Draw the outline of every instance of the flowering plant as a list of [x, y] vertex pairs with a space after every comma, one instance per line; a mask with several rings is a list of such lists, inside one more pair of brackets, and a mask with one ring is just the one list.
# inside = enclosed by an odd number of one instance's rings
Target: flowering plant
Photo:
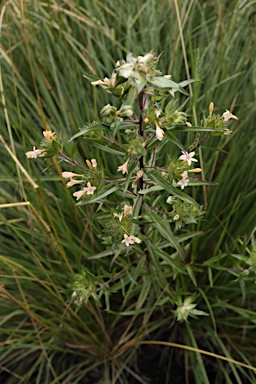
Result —
[[[63, 153], [63, 144], [55, 132], [43, 131], [44, 138], [39, 148], [25, 153], [29, 158], [58, 156], [72, 165], [76, 172], [66, 171], [62, 173], [63, 178], [69, 179], [67, 186], [79, 188], [73, 193], [78, 205], [97, 204], [97, 212], [102, 212], [100, 223], [102, 227], [102, 241], [114, 256], [114, 261], [121, 253], [138, 258], [144, 256], [148, 264], [155, 256], [164, 258], [167, 249], [173, 248], [176, 255], [184, 262], [187, 256], [186, 247], [182, 246], [184, 242], [178, 231], [183, 229], [186, 224], [195, 222], [203, 213], [203, 207], [190, 196], [190, 187], [213, 184], [201, 179], [196, 150], [212, 135], [226, 135], [231, 133], [227, 126], [230, 118], [238, 119], [228, 111], [220, 115], [213, 113], [213, 102], [209, 108], [209, 116], [203, 118], [199, 127], [193, 127], [176, 98], [177, 93], [189, 96], [184, 88], [195, 80], [186, 80], [179, 83], [174, 82], [170, 75], [163, 75], [156, 67], [160, 58], [151, 53], [137, 57], [130, 53], [125, 60], [118, 61], [110, 78], [99, 79], [88, 75], [84, 76], [94, 87], [98, 86], [118, 100], [115, 105], [106, 104], [100, 111], [101, 121], [88, 123], [73, 136], [71, 141], [81, 137], [90, 142], [91, 146], [111, 155], [106, 159], [111, 165], [112, 157], [119, 160], [119, 164], [115, 171], [110, 172], [111, 167], [104, 163], [102, 158], [86, 160], [86, 166], [78, 163]], [[178, 137], [179, 132], [195, 133], [195, 139], [186, 150]], [[176, 144], [177, 150], [166, 162], [160, 152], [169, 143]], [[87, 302], [90, 292], [95, 296], [95, 290], [86, 288], [86, 300], [81, 297], [83, 290], [79, 287], [79, 303]], [[90, 274], [90, 287], [94, 287], [93, 278]], [[74, 294], [76, 298], [78, 290], [74, 288]], [[193, 236], [186, 235], [186, 240]]]

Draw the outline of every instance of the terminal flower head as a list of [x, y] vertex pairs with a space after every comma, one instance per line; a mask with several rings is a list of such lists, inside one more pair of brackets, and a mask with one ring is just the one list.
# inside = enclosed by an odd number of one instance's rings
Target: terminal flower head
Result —
[[155, 121], [156, 129], [156, 136], [158, 140], [162, 141], [162, 140], [164, 136], [164, 132]]
[[31, 158], [36, 159], [38, 155], [39, 155], [45, 151], [41, 149], [35, 149], [35, 147], [33, 147], [33, 151], [30, 151], [26, 152], [26, 156], [29, 158]]
[[189, 166], [191, 165], [192, 161], [195, 162], [199, 161], [198, 160], [193, 158], [193, 157], [195, 153], [194, 151], [190, 153], [186, 152], [187, 151], [182, 151], [183, 155], [180, 156], [179, 159], [187, 162]]
[[232, 114], [230, 111], [226, 110], [226, 112], [224, 112], [222, 116], [225, 122], [226, 121], [227, 121], [232, 118], [238, 120], [238, 117]]
[[126, 247], [127, 246], [131, 245], [135, 243], [140, 243], [141, 241], [140, 239], [132, 235], [128, 236], [127, 234], [124, 234], [124, 240], [123, 238], [122, 243], [125, 243]]
[[128, 170], [127, 168], [129, 160], [129, 158], [126, 162], [118, 167], [117, 171], [121, 171], [124, 176], [125, 173], [128, 174]]

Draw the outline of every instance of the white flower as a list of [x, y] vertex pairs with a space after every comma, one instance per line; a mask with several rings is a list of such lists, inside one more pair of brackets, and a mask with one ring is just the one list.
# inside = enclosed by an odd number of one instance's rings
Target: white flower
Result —
[[173, 219], [174, 220], [178, 220], [179, 219], [179, 215], [177, 214], [176, 214]]
[[188, 173], [189, 172], [185, 171], [181, 174], [182, 178], [182, 179], [186, 179], [188, 177]]
[[88, 195], [93, 195], [95, 190], [96, 190], [96, 187], [93, 186], [92, 187], [90, 182], [88, 182], [87, 185], [87, 187], [85, 187], [81, 190], [74, 193], [73, 194], [74, 198], [75, 196], [78, 201], [85, 193]]
[[238, 120], [238, 119], [239, 118], [231, 113], [229, 112], [231, 111], [226, 110], [226, 112], [224, 112], [222, 116], [225, 122], [226, 121], [227, 121], [232, 118]]
[[182, 151], [183, 155], [180, 156], [179, 159], [187, 162], [189, 166], [191, 165], [192, 161], [195, 162], [199, 161], [198, 160], [193, 158], [193, 157], [195, 153], [194, 151], [190, 153], [185, 152], [187, 151]]
[[161, 113], [161, 109], [157, 109], [156, 111], [155, 109], [155, 114], [157, 118], [159, 117]]
[[126, 162], [118, 167], [117, 171], [122, 171], [123, 176], [126, 172], [127, 175], [128, 171], [127, 168], [129, 160], [129, 158]]
[[64, 171], [66, 172], [62, 172], [62, 177], [65, 178], [71, 178], [77, 176], [81, 176], [81, 175], [73, 173], [74, 172], [68, 172]]
[[181, 187], [182, 190], [188, 185], [189, 179], [183, 177], [177, 184]]
[[96, 168], [97, 167], [97, 163], [96, 159], [91, 159], [91, 161], [93, 168]]
[[162, 140], [164, 136], [164, 131], [160, 128], [156, 122], [155, 121], [156, 129], [156, 136], [158, 140], [162, 141]]
[[126, 246], [130, 246], [128, 245], [133, 244], [136, 242], [136, 243], [140, 243], [141, 241], [140, 239], [132, 235], [128, 236], [127, 234], [124, 234], [124, 240], [123, 238], [122, 243], [125, 243]]
[[26, 156], [29, 158], [31, 158], [36, 159], [38, 155], [39, 155], [44, 151], [40, 149], [35, 149], [35, 147], [33, 147], [33, 151], [30, 151], [26, 152]]

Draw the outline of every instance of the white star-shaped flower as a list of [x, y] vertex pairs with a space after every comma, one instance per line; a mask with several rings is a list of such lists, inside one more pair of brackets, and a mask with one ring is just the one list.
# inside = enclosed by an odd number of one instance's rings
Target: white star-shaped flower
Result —
[[126, 162], [118, 167], [117, 171], [122, 171], [123, 176], [125, 173], [128, 174], [128, 170], [127, 168], [129, 160], [129, 158]]
[[188, 185], [189, 179], [185, 178], [183, 178], [177, 183], [181, 188], [182, 190]]
[[224, 112], [222, 116], [225, 122], [226, 121], [227, 121], [232, 118], [238, 120], [238, 117], [232, 114], [230, 111], [226, 110], [226, 112]]
[[123, 238], [122, 243], [125, 243], [126, 247], [127, 246], [131, 245], [135, 243], [140, 243], [141, 241], [140, 239], [132, 235], [128, 236], [127, 234], [124, 234], [124, 240]]
[[190, 153], [186, 152], [187, 151], [182, 151], [183, 155], [180, 156], [179, 159], [187, 162], [189, 166], [191, 165], [192, 161], [195, 162], [199, 161], [198, 160], [193, 158], [193, 157], [195, 153], [194, 151]]

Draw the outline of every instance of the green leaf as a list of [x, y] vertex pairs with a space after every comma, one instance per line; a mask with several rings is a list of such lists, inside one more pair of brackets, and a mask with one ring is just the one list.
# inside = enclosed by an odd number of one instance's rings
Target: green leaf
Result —
[[174, 89], [177, 91], [186, 95], [188, 95], [188, 93], [177, 83], [173, 81], [168, 78], [164, 77], [159, 77], [157, 76], [152, 79], [148, 81], [149, 84], [157, 88], [166, 89]]
[[211, 182], [203, 180], [198, 180], [188, 179], [190, 180], [188, 184], [188, 186], [194, 186], [209, 185], [214, 186], [212, 185], [217, 185], [220, 183], [215, 182]]
[[161, 186], [169, 193], [174, 196], [175, 196], [184, 201], [195, 206], [199, 211], [200, 209], [200, 208], [198, 204], [193, 198], [174, 187], [164, 178], [161, 176], [157, 170], [152, 170], [154, 171], [147, 171], [146, 173], [149, 178], [157, 184]]
[[182, 87], [184, 87], [192, 83], [197, 82], [201, 82], [200, 80], [196, 79], [188, 79], [190, 80], [185, 80], [181, 82], [177, 83]]
[[181, 142], [170, 132], [167, 130], [165, 130], [165, 135], [168, 137], [169, 141], [173, 142], [173, 143], [181, 149], [181, 151], [185, 151], [185, 149]]
[[168, 221], [167, 220], [165, 215], [164, 214], [163, 219], [156, 213], [148, 208], [146, 208], [147, 212], [149, 216], [152, 220], [156, 228], [163, 237], [169, 241], [170, 245], [171, 246], [177, 250], [177, 251], [180, 255], [183, 261], [185, 259], [186, 255], [185, 251], [184, 250], [179, 243], [173, 234]]
[[121, 106], [121, 108], [127, 105], [133, 105], [133, 104], [135, 100], [137, 96], [138, 98], [138, 91], [136, 87], [132, 86], [130, 86], [130, 87], [126, 94], [123, 102]]
[[112, 144], [109, 144], [103, 145], [98, 142], [94, 139], [90, 141], [93, 147], [99, 148], [99, 149], [112, 154], [115, 155], [119, 156], [123, 154], [127, 150], [123, 149], [123, 152], [121, 148], [116, 149], [112, 148]]
[[138, 193], [142, 195], [144, 195], [150, 193], [159, 191], [164, 189], [163, 187], [159, 186], [153, 186], [147, 189], [141, 190], [140, 189]]
[[196, 279], [194, 273], [192, 269], [189, 265], [186, 265], [186, 269], [188, 273], [188, 274], [190, 277], [194, 285], [197, 286], [197, 284]]
[[186, 125], [178, 126], [180, 125], [174, 125], [172, 126], [165, 126], [163, 127], [169, 130], [177, 132], [212, 132], [220, 134], [228, 131], [228, 129], [214, 128], [203, 127], [199, 126], [195, 126], [189, 127]]
[[107, 128], [100, 123], [98, 124], [85, 126], [85, 127], [80, 129], [80, 131], [70, 138], [69, 142], [81, 136], [82, 136], [91, 131], [102, 130]]

